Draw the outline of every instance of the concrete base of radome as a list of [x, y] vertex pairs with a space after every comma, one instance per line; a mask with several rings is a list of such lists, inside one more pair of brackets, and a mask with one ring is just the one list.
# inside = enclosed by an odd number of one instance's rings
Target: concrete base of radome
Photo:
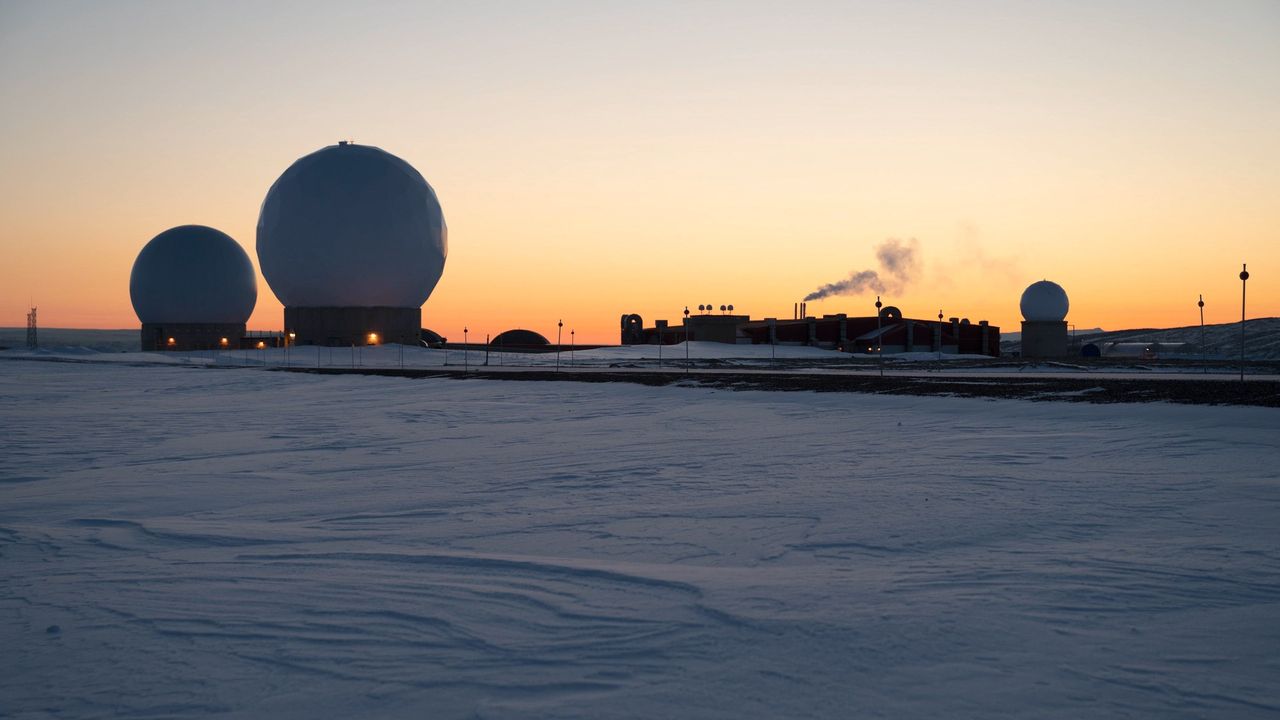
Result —
[[1021, 356], [1027, 358], [1059, 358], [1069, 356], [1069, 347], [1067, 327], [1066, 321], [1023, 321], [1022, 325], [1021, 344]]
[[286, 307], [284, 313], [285, 333], [295, 333], [294, 343], [300, 345], [342, 346], [395, 343], [409, 345], [418, 345], [421, 337], [421, 309], [389, 307]]
[[238, 348], [242, 338], [246, 333], [246, 323], [143, 323], [141, 330], [141, 351], [158, 351], [163, 350], [184, 351]]

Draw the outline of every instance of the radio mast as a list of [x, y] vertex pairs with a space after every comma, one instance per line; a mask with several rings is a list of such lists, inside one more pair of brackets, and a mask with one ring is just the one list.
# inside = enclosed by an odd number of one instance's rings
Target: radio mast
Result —
[[33, 306], [27, 316], [27, 339], [26, 343], [28, 348], [33, 350], [38, 348], [37, 317], [37, 308]]

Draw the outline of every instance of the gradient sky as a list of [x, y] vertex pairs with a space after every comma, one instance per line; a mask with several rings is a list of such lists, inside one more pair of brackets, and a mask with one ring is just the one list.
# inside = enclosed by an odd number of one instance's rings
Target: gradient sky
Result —
[[[424, 325], [460, 341], [464, 322], [475, 338], [520, 325], [553, 336], [557, 317], [583, 341], [615, 342], [622, 312], [676, 321], [685, 305], [730, 303], [756, 317], [790, 317], [792, 303], [820, 285], [875, 266], [874, 247], [889, 237], [917, 239], [923, 270], [902, 292], [886, 299], [910, 316], [958, 315], [1016, 330], [1021, 288], [1044, 277], [1062, 283], [1072, 299], [1069, 321], [1084, 329], [1182, 325], [1197, 322], [1196, 296], [1204, 292], [1209, 323], [1238, 320], [1240, 262], [1250, 263], [1250, 316], [1280, 315], [1280, 2], [668, 2], [388, 3], [314, 2], [0, 2], [0, 325], [22, 325], [30, 301], [47, 327], [137, 327], [127, 291], [132, 260], [149, 239], [170, 226], [199, 222], [236, 237], [254, 259], [257, 210], [270, 184], [294, 159], [345, 137], [384, 148], [414, 164], [437, 190], [450, 228], [450, 254], [442, 281], [423, 309]], [[280, 328], [282, 308], [261, 278], [251, 329]], [[810, 312], [870, 313], [874, 295], [812, 302]]]

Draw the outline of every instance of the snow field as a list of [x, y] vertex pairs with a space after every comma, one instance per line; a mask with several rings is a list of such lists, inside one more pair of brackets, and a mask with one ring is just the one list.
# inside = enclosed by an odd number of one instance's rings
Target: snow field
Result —
[[1280, 711], [1280, 449], [1280, 412], [1253, 408], [1069, 404], [836, 394], [732, 392], [674, 387], [296, 375], [240, 370], [12, 361], [0, 366], [0, 662], [0, 714], [18, 717], [220, 716], [541, 717], [1269, 717]]

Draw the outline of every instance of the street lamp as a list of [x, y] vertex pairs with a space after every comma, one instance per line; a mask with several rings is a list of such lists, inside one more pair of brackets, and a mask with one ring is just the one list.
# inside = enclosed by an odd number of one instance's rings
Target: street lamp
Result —
[[879, 295], [877, 297], [875, 305], [877, 313], [877, 327], [876, 350], [880, 376], [883, 377], [882, 344], [883, 344], [882, 333], [882, 312], [881, 314], [882, 303]]
[[557, 327], [556, 361], [555, 370], [558, 372], [560, 362], [561, 342], [563, 324], [562, 320], [558, 320]]
[[1247, 281], [1250, 276], [1247, 270], [1247, 264], [1243, 264], [1239, 277], [1242, 282], [1242, 313], [1240, 341], [1240, 380], [1244, 381], [1245, 346], [1246, 296], [1246, 289]]
[[686, 375], [689, 375], [690, 363], [690, 332], [689, 319], [690, 311], [687, 305], [683, 310], [685, 337], [684, 343], [686, 351]]
[[576, 334], [576, 330], [571, 328], [571, 351], [570, 366], [574, 366], [575, 354]]
[[1204, 312], [1204, 304], [1202, 293], [1199, 297], [1198, 303], [1200, 318], [1200, 334], [1202, 350], [1202, 363], [1204, 363], [1203, 371], [1207, 374], [1207, 351], [1205, 337]]
[[944, 315], [942, 310], [940, 308], [938, 315], [938, 360], [941, 361], [942, 357], [942, 349], [943, 345], [942, 334], [942, 324]]
[[468, 334], [468, 328], [464, 325], [464, 374], [469, 371], [469, 347], [467, 338]]

